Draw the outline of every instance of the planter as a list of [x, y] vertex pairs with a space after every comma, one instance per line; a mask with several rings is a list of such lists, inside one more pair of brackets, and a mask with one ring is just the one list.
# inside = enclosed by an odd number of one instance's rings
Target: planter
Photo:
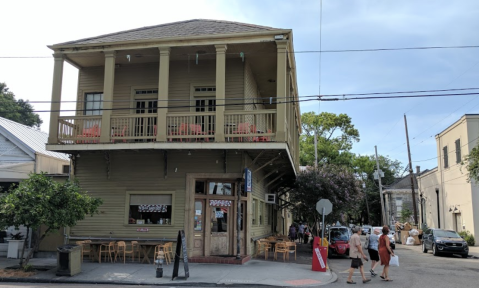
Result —
[[11, 239], [6, 241], [8, 241], [8, 249], [7, 258], [11, 258], [18, 259], [19, 257], [19, 250], [21, 251], [22, 248], [25, 240], [13, 240]]

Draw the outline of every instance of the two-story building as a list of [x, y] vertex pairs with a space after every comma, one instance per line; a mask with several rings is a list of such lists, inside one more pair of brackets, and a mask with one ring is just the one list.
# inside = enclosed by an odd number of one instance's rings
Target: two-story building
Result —
[[462, 117], [436, 136], [437, 152], [437, 167], [418, 176], [419, 194], [421, 198], [420, 206], [422, 223], [426, 223], [428, 227], [456, 230], [458, 232], [465, 230], [470, 231], [476, 238], [479, 233], [479, 188], [475, 181], [467, 182], [467, 170], [462, 164], [463, 158], [478, 144], [479, 134], [479, 115], [475, 114], [466, 114]]
[[[292, 30], [217, 20], [189, 20], [113, 33], [49, 46], [54, 52], [54, 68], [49, 140], [46, 149], [72, 154], [74, 176], [91, 195], [104, 200], [98, 215], [84, 220], [67, 230], [70, 241], [89, 238], [136, 239], [175, 239], [179, 230], [185, 230], [189, 256], [236, 255], [238, 245], [243, 256], [254, 253], [254, 239], [274, 233], [286, 234], [291, 221], [290, 213], [281, 208], [279, 197], [287, 197], [286, 191], [293, 183], [299, 168], [299, 153], [300, 115]], [[79, 69], [77, 107], [75, 116], [61, 116], [63, 62], [69, 63]], [[245, 182], [249, 170], [252, 181]]]

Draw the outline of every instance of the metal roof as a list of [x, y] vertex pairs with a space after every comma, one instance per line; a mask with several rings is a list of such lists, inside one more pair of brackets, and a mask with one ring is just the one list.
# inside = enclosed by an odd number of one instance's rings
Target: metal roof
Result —
[[68, 155], [63, 153], [54, 152], [46, 150], [46, 144], [48, 141], [48, 134], [41, 131], [25, 125], [0, 117], [0, 134], [2, 134], [9, 139], [13, 138], [20, 142], [24, 144], [27, 149], [30, 149], [30, 152], [37, 153], [49, 156], [56, 158], [65, 160], [69, 160]]
[[108, 34], [72, 41], [56, 44], [52, 46], [63, 45], [79, 45], [109, 43], [124, 41], [135, 41], [161, 39], [176, 37], [185, 37], [209, 35], [231, 34], [238, 33], [250, 33], [281, 30], [281, 29], [251, 24], [228, 21], [203, 19], [188, 20], [145, 27]]

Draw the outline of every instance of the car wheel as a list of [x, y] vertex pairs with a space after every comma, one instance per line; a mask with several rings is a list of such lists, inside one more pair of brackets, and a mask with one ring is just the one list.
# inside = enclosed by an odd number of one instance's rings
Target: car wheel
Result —
[[468, 254], [462, 254], [462, 256], [461, 254], [462, 258], [467, 258], [468, 256]]
[[434, 256], [438, 256], [439, 255], [439, 251], [438, 253], [436, 245], [433, 245], [432, 248], [433, 254]]
[[422, 245], [422, 249], [423, 253], [427, 253], [429, 251], [426, 249], [426, 245], [423, 241]]

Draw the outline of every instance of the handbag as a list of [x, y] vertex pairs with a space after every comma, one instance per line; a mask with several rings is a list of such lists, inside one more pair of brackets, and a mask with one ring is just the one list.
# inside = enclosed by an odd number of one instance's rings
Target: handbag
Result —
[[398, 256], [396, 255], [392, 256], [391, 256], [389, 263], [389, 266], [392, 266], [399, 267], [399, 263]]

